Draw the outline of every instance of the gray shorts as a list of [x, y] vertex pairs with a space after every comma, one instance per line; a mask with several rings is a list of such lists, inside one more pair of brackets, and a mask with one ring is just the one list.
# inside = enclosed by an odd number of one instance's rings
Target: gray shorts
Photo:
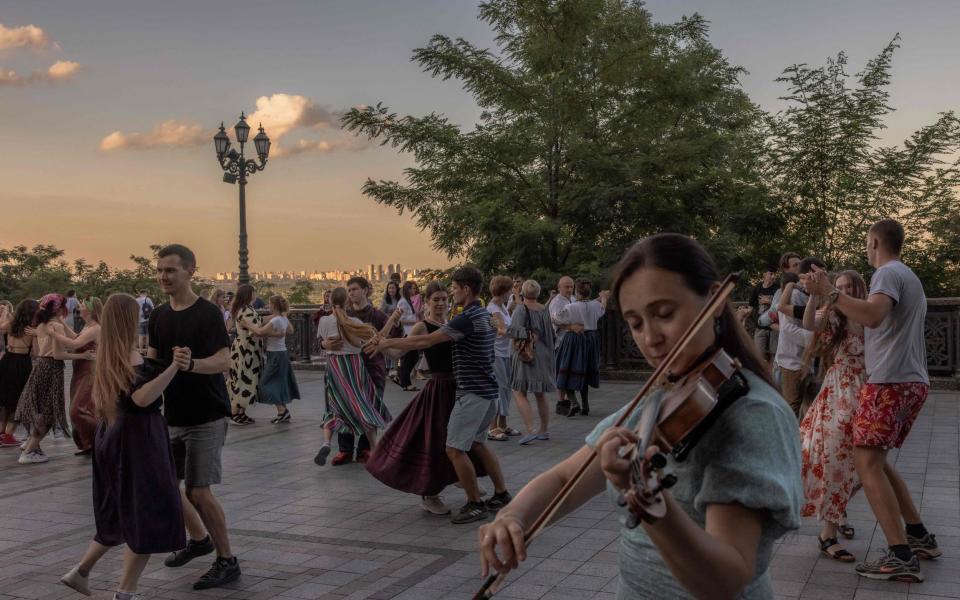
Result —
[[207, 487], [221, 483], [221, 453], [225, 440], [228, 423], [224, 418], [199, 425], [189, 426], [172, 426], [168, 428], [178, 480], [183, 480], [187, 488]]
[[456, 400], [448, 424], [446, 446], [466, 452], [470, 450], [474, 443], [483, 443], [486, 439], [488, 426], [497, 414], [496, 400], [483, 398], [469, 392]]

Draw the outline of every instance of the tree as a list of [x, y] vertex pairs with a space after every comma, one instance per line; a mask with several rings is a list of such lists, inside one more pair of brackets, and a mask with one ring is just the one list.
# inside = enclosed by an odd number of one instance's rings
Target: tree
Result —
[[482, 110], [479, 123], [466, 131], [437, 112], [421, 117], [399, 116], [383, 104], [350, 110], [342, 119], [343, 127], [412, 155], [417, 165], [406, 170], [406, 182], [367, 180], [362, 191], [379, 203], [412, 213], [420, 227], [430, 231], [435, 249], [472, 262], [485, 272], [523, 272], [550, 284], [560, 273], [600, 276], [635, 239], [664, 229], [696, 235], [726, 263], [752, 252], [763, 232], [778, 226], [755, 175], [761, 142], [758, 111], [737, 85], [741, 69], [732, 66], [708, 43], [706, 22], [697, 15], [675, 24], [656, 25], [638, 0], [493, 0], [480, 4], [479, 16], [495, 30], [497, 50], [481, 49], [464, 40], [435, 35], [426, 47], [415, 49], [413, 58], [430, 76], [460, 80]]
[[287, 299], [290, 304], [307, 304], [311, 302], [311, 295], [314, 290], [314, 286], [312, 282], [308, 280], [298, 280], [292, 287], [288, 296]]
[[955, 190], [960, 178], [956, 156], [960, 146], [960, 120], [951, 112], [941, 113], [935, 123], [920, 128], [899, 147], [878, 146], [878, 132], [885, 127], [882, 119], [893, 110], [888, 103], [892, 57], [899, 44], [898, 35], [856, 75], [855, 84], [851, 87], [846, 55], [842, 52], [818, 69], [801, 64], [788, 67], [778, 81], [786, 83], [788, 108], [766, 118], [768, 137], [764, 176], [774, 196], [784, 226], [785, 247], [820, 256], [832, 267], [866, 269], [865, 234], [871, 223], [888, 216], [901, 220], [908, 234], [904, 258], [916, 266], [930, 294], [955, 294], [960, 292], [960, 261], [957, 252], [960, 229], [953, 207], [957, 206]]

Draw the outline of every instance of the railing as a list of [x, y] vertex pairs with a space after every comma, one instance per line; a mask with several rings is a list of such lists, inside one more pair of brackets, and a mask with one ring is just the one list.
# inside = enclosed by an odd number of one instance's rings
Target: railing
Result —
[[[930, 375], [955, 377], [960, 375], [960, 298], [936, 298], [928, 300], [925, 330], [927, 364]], [[602, 365], [607, 368], [628, 370], [649, 368], [633, 340], [630, 330], [617, 311], [608, 310], [600, 325], [602, 356]]]

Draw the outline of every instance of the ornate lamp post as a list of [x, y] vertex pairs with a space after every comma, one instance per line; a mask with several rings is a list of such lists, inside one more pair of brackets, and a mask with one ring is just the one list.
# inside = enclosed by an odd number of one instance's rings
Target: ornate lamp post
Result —
[[245, 198], [245, 188], [248, 176], [264, 169], [268, 158], [271, 143], [262, 126], [259, 127], [259, 132], [253, 139], [259, 162], [244, 157], [244, 146], [248, 139], [250, 127], [246, 122], [246, 118], [242, 112], [240, 119], [234, 128], [237, 141], [241, 150], [231, 149], [231, 144], [222, 122], [218, 132], [214, 137], [215, 148], [218, 160], [224, 172], [223, 181], [232, 184], [239, 183], [240, 232], [239, 237], [239, 284], [249, 283]]

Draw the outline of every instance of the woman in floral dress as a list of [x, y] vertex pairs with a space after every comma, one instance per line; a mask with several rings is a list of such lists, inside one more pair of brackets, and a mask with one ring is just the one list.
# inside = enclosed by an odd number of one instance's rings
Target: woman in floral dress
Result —
[[[805, 415], [800, 425], [802, 444], [802, 470], [805, 500], [801, 514], [806, 517], [816, 516], [822, 523], [819, 541], [821, 551], [830, 558], [844, 562], [853, 562], [856, 558], [838, 543], [837, 533], [843, 526], [847, 503], [860, 486], [854, 464], [853, 419], [858, 403], [858, 394], [866, 379], [864, 360], [864, 337], [862, 327], [848, 320], [838, 311], [828, 309], [822, 318], [807, 354], [807, 364], [815, 356], [819, 356], [823, 365], [828, 365], [820, 392]], [[837, 277], [836, 287], [852, 297], [866, 299], [866, 286], [861, 276], [856, 271], [844, 271]], [[814, 329], [819, 298], [811, 297], [804, 318], [804, 327]]]

